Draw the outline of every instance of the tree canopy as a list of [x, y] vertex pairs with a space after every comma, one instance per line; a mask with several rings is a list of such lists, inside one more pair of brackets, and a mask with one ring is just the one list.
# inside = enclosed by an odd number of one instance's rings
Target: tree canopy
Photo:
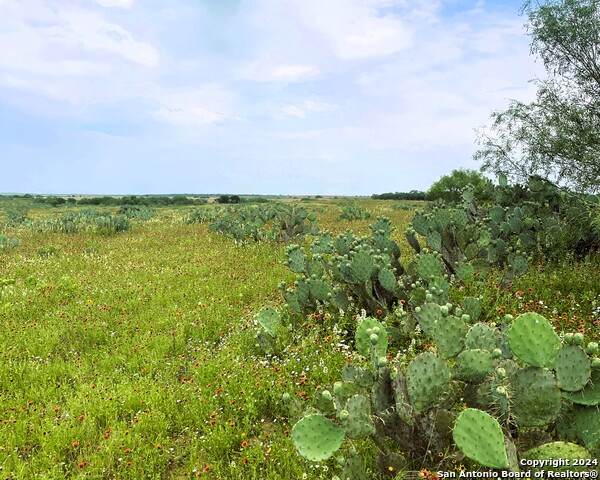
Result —
[[450, 202], [460, 202], [462, 191], [468, 186], [473, 186], [476, 197], [480, 199], [484, 199], [488, 197], [489, 188], [491, 185], [491, 181], [475, 170], [465, 169], [458, 169], [453, 171], [448, 175], [443, 175], [440, 179], [433, 183], [427, 193], [427, 200], [434, 200], [440, 199]]
[[492, 127], [481, 130], [478, 141], [480, 146], [474, 157], [482, 162], [482, 170], [504, 175], [515, 181], [524, 181], [535, 174], [576, 191], [600, 192], [600, 0], [551, 0], [544, 3], [527, 1], [521, 11], [528, 16], [527, 27], [531, 40], [531, 53], [541, 58], [548, 74], [547, 78], [533, 80], [538, 88], [536, 99], [528, 104], [515, 100], [511, 101], [507, 110], [492, 113]]

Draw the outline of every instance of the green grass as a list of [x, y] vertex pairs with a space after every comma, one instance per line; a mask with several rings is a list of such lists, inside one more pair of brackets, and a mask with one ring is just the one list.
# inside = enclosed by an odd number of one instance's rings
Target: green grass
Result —
[[[162, 211], [152, 220], [135, 223], [131, 231], [106, 237], [91, 233], [66, 234], [38, 233], [22, 228], [6, 229], [0, 233], [21, 240], [18, 248], [0, 253], [0, 279], [15, 279], [15, 284], [0, 286], [0, 420], [0, 478], [29, 479], [95, 478], [102, 479], [175, 479], [196, 477], [230, 479], [330, 478], [337, 472], [334, 460], [318, 467], [298, 456], [288, 434], [291, 427], [280, 399], [283, 392], [294, 394], [308, 405], [317, 388], [333, 384], [348, 356], [347, 339], [326, 319], [321, 324], [299, 327], [291, 332], [290, 345], [277, 357], [265, 358], [256, 343], [255, 314], [264, 306], [281, 304], [277, 283], [295, 278], [284, 266], [284, 246], [270, 243], [237, 245], [229, 238], [209, 232], [206, 224], [182, 225], [181, 210]], [[600, 302], [598, 282], [599, 257], [581, 265], [534, 269], [507, 290], [499, 290], [490, 278], [488, 284], [452, 293], [456, 296], [479, 294], [484, 297], [488, 321], [534, 308], [564, 327], [584, 328], [589, 339], [597, 339]], [[318, 212], [320, 225], [338, 233], [350, 228], [363, 235], [378, 215], [390, 216], [396, 228], [394, 238], [400, 242], [405, 264], [413, 256], [402, 235], [414, 212], [393, 207], [392, 202], [365, 200], [359, 203], [373, 214], [367, 221], [337, 221], [343, 201], [314, 200], [309, 206]], [[31, 212], [32, 218], [62, 212], [61, 208]]]

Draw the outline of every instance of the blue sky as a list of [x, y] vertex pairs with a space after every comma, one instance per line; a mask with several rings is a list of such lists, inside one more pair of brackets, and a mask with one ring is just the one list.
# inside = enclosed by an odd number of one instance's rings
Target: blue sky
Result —
[[486, 124], [492, 110], [505, 108], [509, 99], [531, 100], [536, 90], [527, 80], [543, 74], [541, 63], [532, 59], [519, 10], [522, 2], [486, 0], [0, 0], [0, 192], [64, 194], [225, 193], [367, 195], [389, 191], [426, 190], [434, 180], [456, 168], [479, 168], [471, 158], [476, 148], [476, 128]]

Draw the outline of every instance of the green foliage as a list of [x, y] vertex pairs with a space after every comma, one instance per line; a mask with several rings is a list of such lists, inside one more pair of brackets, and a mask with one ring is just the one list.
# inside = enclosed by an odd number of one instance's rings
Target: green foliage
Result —
[[184, 222], [191, 223], [197, 221], [211, 220], [209, 228], [213, 231], [225, 234], [231, 237], [238, 243], [245, 243], [251, 240], [255, 242], [274, 240], [285, 242], [302, 238], [307, 235], [314, 235], [318, 233], [318, 229], [315, 224], [316, 218], [315, 213], [310, 213], [304, 208], [294, 204], [276, 203], [267, 205], [247, 205], [227, 208], [200, 213], [184, 218]]
[[350, 204], [348, 205], [342, 206], [342, 212], [338, 218], [340, 220], [349, 220], [349, 221], [370, 219], [371, 213], [358, 206], [354, 204]]
[[537, 175], [582, 192], [598, 192], [600, 173], [600, 124], [597, 119], [600, 108], [600, 79], [597, 56], [588, 52], [597, 52], [600, 47], [600, 3], [596, 0], [569, 0], [560, 2], [556, 1], [537, 2], [527, 1], [523, 9], [528, 18], [527, 26], [531, 41], [531, 51], [542, 59], [547, 72], [547, 79], [534, 81], [538, 88], [536, 100], [528, 104], [513, 99], [507, 110], [493, 113], [491, 129], [480, 132], [479, 143], [481, 147], [474, 157], [482, 162], [482, 169], [520, 181], [526, 181], [532, 176]]
[[443, 176], [438, 180], [432, 184], [427, 193], [427, 200], [441, 200], [451, 203], [459, 203], [462, 199], [462, 192], [468, 187], [472, 188], [477, 199], [484, 200], [490, 200], [491, 181], [480, 173], [478, 171], [466, 169], [456, 169], [449, 174]]

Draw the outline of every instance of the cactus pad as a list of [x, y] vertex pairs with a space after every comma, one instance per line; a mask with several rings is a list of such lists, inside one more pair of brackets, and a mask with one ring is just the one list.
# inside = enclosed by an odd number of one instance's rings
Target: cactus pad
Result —
[[396, 291], [397, 285], [397, 281], [395, 276], [391, 269], [386, 267], [379, 270], [378, 277], [379, 283], [388, 291], [392, 293]]
[[417, 314], [418, 322], [421, 328], [426, 334], [431, 336], [435, 330], [435, 327], [438, 321], [442, 319], [442, 315], [441, 313], [440, 306], [434, 303], [424, 303], [420, 308]]
[[277, 335], [276, 331], [280, 324], [280, 317], [279, 313], [273, 307], [268, 307], [261, 310], [258, 315], [258, 321], [261, 326], [270, 336], [274, 337], [278, 336]]
[[351, 438], [365, 438], [375, 433], [375, 427], [371, 415], [371, 410], [369, 401], [364, 395], [355, 395], [347, 400], [345, 409], [348, 413], [348, 416], [343, 425], [344, 425], [347, 435]]
[[324, 280], [320, 279], [308, 279], [307, 283], [309, 287], [310, 297], [316, 300], [324, 302], [327, 301], [331, 292], [331, 287]]
[[556, 375], [559, 388], [566, 391], [573, 392], [581, 390], [589, 381], [591, 374], [591, 368], [590, 361], [584, 350], [579, 345], [564, 345], [558, 352], [556, 360]]
[[309, 460], [314, 461], [322, 461], [331, 457], [339, 448], [343, 442], [345, 437], [345, 430], [340, 426], [333, 423], [323, 415], [319, 414], [312, 414], [305, 417], [295, 424], [292, 430], [291, 436], [294, 444], [300, 455]]
[[445, 361], [431, 353], [427, 352], [419, 354], [409, 365], [406, 373], [407, 382], [407, 389], [410, 402], [414, 409], [420, 412], [427, 410], [437, 404], [442, 396], [448, 392], [450, 388], [451, 373]]
[[418, 234], [423, 236], [427, 236], [430, 230], [430, 223], [428, 219], [423, 214], [417, 213], [414, 217], [412, 223], [412, 227]]
[[535, 367], [527, 367], [516, 372], [510, 378], [513, 394], [512, 398], [514, 415], [519, 426], [542, 426], [550, 423], [557, 418], [561, 410], [561, 394], [554, 377], [550, 371]]
[[465, 342], [466, 349], [484, 349], [492, 352], [497, 346], [497, 332], [487, 325], [482, 323], [477, 323], [470, 328], [466, 335]]
[[477, 322], [481, 314], [482, 310], [481, 300], [476, 297], [465, 297], [461, 304], [464, 313], [469, 315], [471, 322]]
[[487, 375], [493, 371], [494, 366], [492, 353], [486, 350], [478, 349], [474, 349], [472, 350], [465, 350], [460, 353], [456, 359], [455, 365], [456, 369], [456, 376], [463, 380], [475, 382], [480, 382], [484, 380]]
[[369, 280], [373, 272], [374, 264], [371, 255], [364, 250], [360, 250], [355, 253], [351, 260], [350, 269], [353, 276], [357, 279], [358, 283], [363, 283]]
[[492, 468], [508, 468], [508, 460], [504, 444], [504, 436], [501, 428], [498, 422], [488, 414], [480, 410], [468, 408], [462, 411], [455, 424], [453, 431], [453, 435], [454, 441], [457, 446], [466, 456], [483, 465]]
[[[381, 323], [374, 319], [370, 318], [366, 318], [357, 326], [355, 334], [355, 343], [357, 351], [362, 355], [369, 357], [371, 354], [371, 334], [376, 333], [378, 337], [378, 341], [374, 345], [375, 351], [377, 357], [385, 356], [387, 352], [388, 341], [386, 328]], [[378, 332], [374, 332], [373, 329], [378, 329]]]
[[533, 449], [529, 450], [522, 454], [522, 459], [531, 460], [571, 460], [570, 466], [560, 466], [554, 467], [547, 465], [541, 468], [537, 467], [532, 468], [531, 471], [534, 472], [544, 469], [547, 471], [564, 472], [582, 470], [589, 470], [589, 467], [581, 466], [574, 466], [572, 460], [577, 459], [591, 459], [590, 453], [584, 448], [576, 444], [565, 442], [554, 442], [545, 444]]
[[600, 409], [592, 407], [586, 408], [576, 408], [569, 417], [572, 423], [573, 430], [576, 434], [576, 437], [581, 440], [586, 447], [592, 452], [596, 449], [600, 447]]
[[303, 273], [305, 268], [306, 262], [306, 258], [302, 250], [297, 244], [288, 248], [286, 253], [287, 255], [287, 264], [292, 272], [297, 273]]
[[600, 405], [600, 369], [594, 368], [591, 373], [591, 381], [580, 391], [573, 393], [563, 393], [563, 396], [568, 399], [577, 404], [591, 406], [596, 405]]
[[423, 278], [427, 280], [434, 277], [442, 276], [443, 272], [442, 270], [442, 266], [439, 260], [436, 255], [429, 253], [421, 253], [416, 260], [416, 268], [419, 275]]
[[514, 321], [509, 330], [508, 335], [509, 346], [516, 357], [532, 366], [553, 368], [556, 361], [556, 357], [561, 346], [560, 340], [554, 331], [550, 323], [545, 318], [538, 314], [534, 313], [527, 313], [520, 316]]
[[432, 336], [436, 343], [441, 357], [447, 359], [456, 356], [463, 350], [464, 346], [465, 338], [468, 328], [464, 321], [456, 316], [450, 315], [442, 320], [438, 321], [435, 326]]

